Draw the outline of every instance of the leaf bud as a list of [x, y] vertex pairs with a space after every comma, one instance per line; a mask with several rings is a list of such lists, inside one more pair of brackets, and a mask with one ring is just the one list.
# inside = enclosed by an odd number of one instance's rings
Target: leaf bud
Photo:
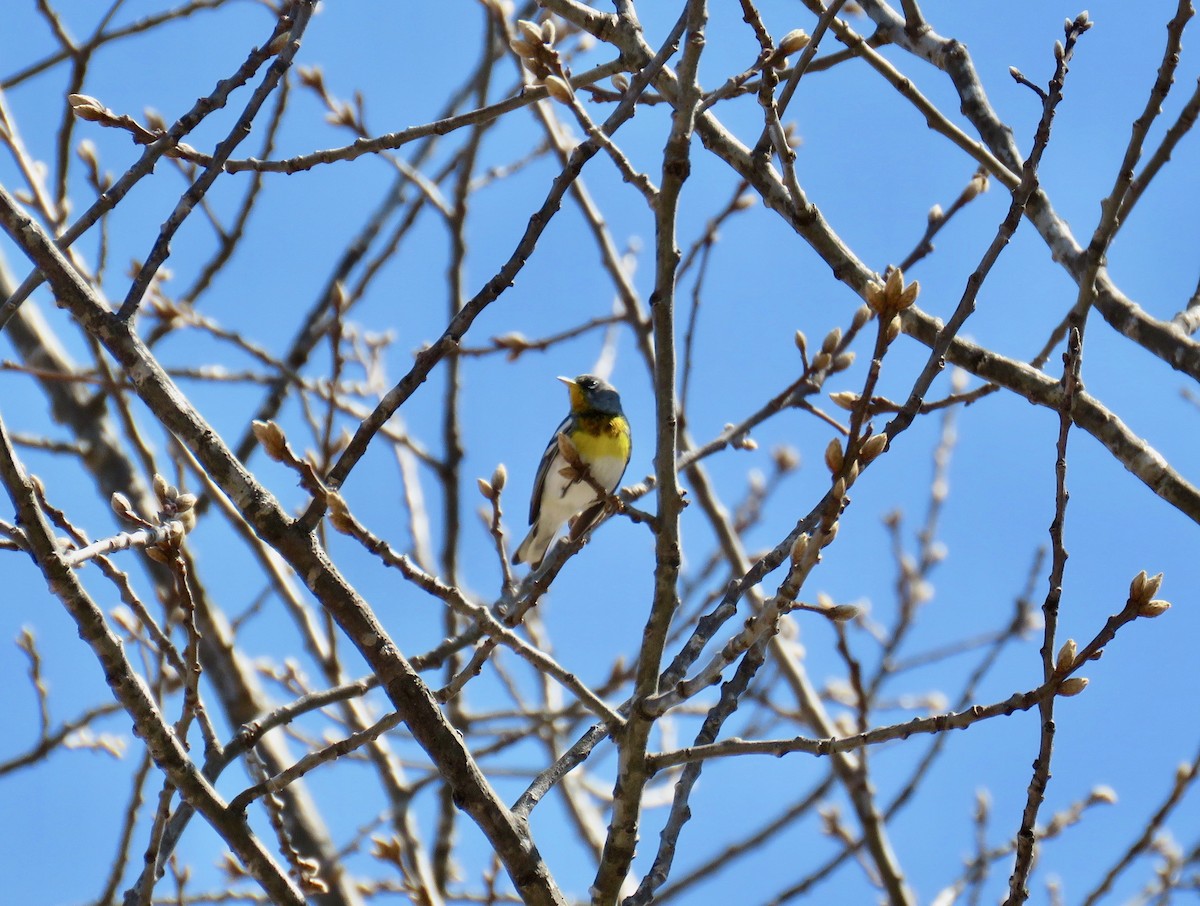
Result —
[[838, 533], [839, 527], [839, 521], [834, 521], [825, 530], [821, 540], [821, 548], [829, 546], [835, 539]]
[[771, 455], [776, 468], [781, 473], [786, 473], [792, 471], [798, 467], [800, 463], [800, 455], [794, 448], [786, 445], [779, 445], [772, 448]]
[[149, 546], [144, 549], [146, 556], [155, 561], [163, 564], [170, 562], [168, 555], [157, 546]]
[[986, 173], [982, 171], [977, 171], [973, 176], [961, 196], [964, 203], [972, 200], [980, 194], [988, 191], [989, 185], [989, 179]]
[[987, 817], [991, 810], [992, 800], [989, 792], [985, 789], [981, 789], [976, 791], [976, 802], [975, 815], [977, 820], [981, 821]]
[[834, 327], [825, 337], [822, 344], [821, 352], [832, 354], [841, 342], [842, 332], [840, 327]]
[[98, 169], [99, 166], [95, 144], [89, 139], [84, 139], [79, 143], [76, 153], [80, 160], [92, 170]]
[[888, 435], [885, 433], [878, 433], [871, 436], [862, 443], [859, 454], [859, 458], [864, 462], [869, 463], [879, 456], [886, 449], [888, 442]]
[[777, 49], [780, 54], [786, 56], [801, 50], [809, 44], [811, 39], [807, 33], [802, 29], [794, 29], [785, 34], [780, 41]]
[[104, 119], [107, 111], [103, 104], [94, 97], [82, 94], [70, 94], [67, 99], [74, 115], [86, 121], [99, 121]]
[[886, 308], [884, 286], [877, 281], [873, 280], [865, 286], [864, 293], [868, 307], [874, 312], [882, 316]]
[[840, 391], [829, 394], [829, 398], [834, 404], [843, 409], [851, 412], [861, 397], [852, 391]]
[[171, 488], [164, 477], [160, 473], [155, 473], [152, 480], [152, 485], [156, 496], [161, 503], [165, 503], [172, 499]]
[[554, 75], [548, 75], [543, 81], [544, 86], [551, 97], [563, 104], [570, 104], [574, 97], [573, 91], [570, 85], [565, 80], [558, 76]]
[[1089, 682], [1087, 678], [1079, 677], [1070, 677], [1062, 682], [1058, 690], [1058, 694], [1063, 697], [1069, 697], [1077, 695], [1085, 689]]
[[844, 463], [844, 452], [840, 440], [836, 437], [831, 439], [825, 450], [824, 456], [826, 464], [831, 473], [836, 473], [840, 471]]
[[833, 607], [826, 611], [826, 616], [837, 622], [846, 622], [857, 618], [859, 614], [859, 608], [851, 604], [841, 604]]
[[1099, 804], [1115, 804], [1118, 800], [1117, 794], [1113, 788], [1107, 785], [1098, 785], [1092, 789], [1089, 798], [1092, 802]]
[[899, 317], [893, 316], [888, 322], [885, 331], [885, 339], [888, 344], [892, 343], [898, 336], [900, 332], [901, 323]]
[[266, 421], [254, 420], [251, 425], [253, 434], [263, 448], [268, 457], [276, 461], [283, 460], [286, 444], [282, 430], [274, 421]]
[[1150, 578], [1143, 569], [1131, 582], [1129, 596], [1131, 600], [1140, 603], [1148, 601], [1156, 594], [1161, 586], [1163, 576], [1161, 572]]
[[509, 46], [515, 54], [523, 59], [530, 59], [536, 56], [538, 45], [520, 37], [515, 37], [510, 42]]
[[834, 499], [839, 501], [843, 500], [846, 494], [847, 485], [845, 479], [846, 478], [839, 477], [834, 483], [832, 490], [832, 495]]
[[524, 39], [535, 44], [540, 44], [544, 42], [543, 32], [541, 27], [537, 24], [529, 20], [517, 20], [516, 25], [519, 32]]
[[1141, 606], [1138, 611], [1138, 617], [1153, 618], [1160, 616], [1172, 607], [1168, 601], [1155, 599], [1157, 600], [1151, 600]]
[[1061, 647], [1056, 658], [1055, 667], [1056, 672], [1061, 673], [1067, 672], [1074, 664], [1077, 652], [1077, 643], [1072, 639], [1068, 639]]
[[799, 566], [803, 559], [810, 542], [810, 537], [807, 533], [803, 533], [796, 538], [791, 548], [790, 555], [791, 563], [795, 566]]
[[806, 335], [800, 330], [796, 330], [794, 337], [794, 341], [796, 346], [802, 355], [806, 355], [807, 345]]
[[326, 494], [326, 502], [329, 509], [329, 520], [334, 529], [343, 534], [351, 534], [352, 519], [345, 501], [339, 492], [331, 491]]
[[848, 369], [854, 362], [856, 355], [855, 351], [847, 351], [836, 356], [833, 360], [831, 367], [831, 372], [836, 373]]

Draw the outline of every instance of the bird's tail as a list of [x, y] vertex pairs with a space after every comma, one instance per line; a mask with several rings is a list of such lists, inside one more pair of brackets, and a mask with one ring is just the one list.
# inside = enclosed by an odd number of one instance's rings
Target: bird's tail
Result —
[[[518, 547], [512, 558], [513, 564], [527, 563], [534, 569], [539, 567], [557, 532], [558, 525], [547, 527], [543, 525], [545, 520], [539, 519], [531, 528], [528, 534]], [[591, 528], [604, 511], [604, 502], [595, 502], [568, 521], [569, 529], [568, 536], [572, 539], [578, 538], [581, 534]]]
[[525, 538], [518, 547], [513, 555], [512, 560], [513, 564], [527, 563], [535, 569], [539, 566], [547, 551], [554, 536], [554, 531], [539, 534], [539, 525], [535, 523]]

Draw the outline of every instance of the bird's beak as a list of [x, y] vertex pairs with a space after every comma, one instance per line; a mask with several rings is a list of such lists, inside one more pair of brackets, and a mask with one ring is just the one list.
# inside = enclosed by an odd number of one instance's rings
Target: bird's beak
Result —
[[580, 411], [584, 406], [585, 402], [583, 392], [574, 379], [558, 376], [557, 379], [567, 385], [569, 392], [570, 403], [572, 412]]

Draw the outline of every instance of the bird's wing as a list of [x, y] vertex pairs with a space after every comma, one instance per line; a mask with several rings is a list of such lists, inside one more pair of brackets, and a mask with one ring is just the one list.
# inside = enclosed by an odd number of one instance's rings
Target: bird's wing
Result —
[[558, 453], [558, 435], [566, 429], [572, 417], [568, 415], [559, 425], [552, 436], [541, 460], [535, 477], [530, 507], [529, 524], [532, 525], [536, 523], [539, 517], [543, 490], [551, 465]]

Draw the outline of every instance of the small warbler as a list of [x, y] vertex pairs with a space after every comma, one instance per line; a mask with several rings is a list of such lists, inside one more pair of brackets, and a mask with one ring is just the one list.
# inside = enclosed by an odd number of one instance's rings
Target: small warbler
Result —
[[[631, 438], [629, 424], [622, 411], [619, 395], [612, 385], [592, 375], [584, 374], [573, 379], [558, 377], [569, 387], [570, 413], [558, 427], [544, 453], [535, 478], [529, 520], [532, 527], [513, 555], [513, 563], [527, 562], [534, 568], [539, 566], [560, 527], [570, 518], [582, 514], [587, 521], [575, 525], [576, 532], [599, 515], [603, 503], [595, 484], [610, 494], [617, 488], [631, 455]], [[564, 455], [559, 442], [560, 434], [569, 439], [580, 464], [585, 465], [591, 484]]]

